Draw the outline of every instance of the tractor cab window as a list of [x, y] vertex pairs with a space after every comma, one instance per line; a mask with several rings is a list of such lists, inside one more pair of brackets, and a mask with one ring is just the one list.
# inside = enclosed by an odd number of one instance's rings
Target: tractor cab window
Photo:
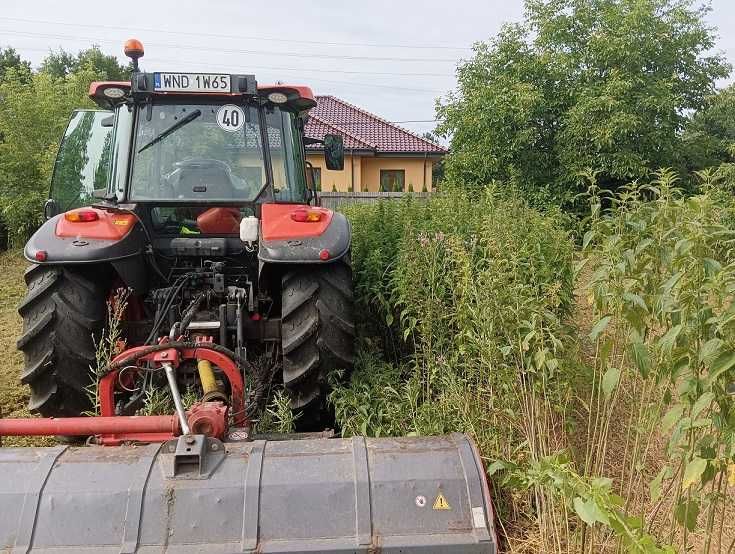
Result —
[[265, 182], [265, 167], [257, 108], [253, 106], [212, 104], [156, 104], [151, 109], [140, 107], [133, 154], [134, 158], [129, 197], [133, 200], [162, 200], [253, 201]]
[[[253, 202], [267, 182], [266, 168], [258, 109], [255, 105], [194, 103], [190, 104], [155, 104], [151, 107], [139, 107], [133, 153], [134, 158], [128, 198], [134, 201], [177, 201], [196, 200], [235, 202]], [[300, 141], [292, 115], [276, 108], [266, 113], [267, 134], [272, 164], [275, 200], [304, 201], [305, 188]]]
[[301, 135], [295, 124], [295, 117], [290, 113], [276, 108], [266, 116], [268, 131], [271, 161], [273, 168], [273, 175], [274, 195], [276, 200], [288, 202], [304, 202], [306, 190], [303, 151], [301, 141]]
[[79, 110], [74, 112], [61, 142], [54, 168], [51, 187], [51, 198], [56, 201], [60, 212], [87, 205], [93, 202], [95, 189], [107, 189], [109, 180], [112, 143], [112, 112], [89, 110]]

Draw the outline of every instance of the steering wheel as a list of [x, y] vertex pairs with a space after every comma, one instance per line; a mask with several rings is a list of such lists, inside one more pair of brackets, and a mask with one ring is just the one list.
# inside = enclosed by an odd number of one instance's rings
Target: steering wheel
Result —
[[190, 199], [208, 198], [227, 199], [234, 197], [234, 190], [232, 178], [232, 171], [229, 165], [219, 160], [201, 158], [203, 159], [191, 159], [177, 162], [173, 164], [174, 170], [169, 174], [168, 181], [172, 188], [175, 198]]

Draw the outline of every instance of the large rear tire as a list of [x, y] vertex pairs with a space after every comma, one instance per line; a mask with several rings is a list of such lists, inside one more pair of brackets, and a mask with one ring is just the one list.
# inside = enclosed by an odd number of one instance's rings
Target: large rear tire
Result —
[[86, 389], [92, 381], [91, 367], [95, 365], [95, 349], [94, 340], [100, 338], [106, 317], [107, 279], [91, 280], [90, 273], [59, 266], [31, 265], [25, 273], [27, 293], [18, 310], [23, 319], [23, 333], [16, 345], [24, 354], [25, 366], [21, 374], [21, 382], [29, 385], [31, 390], [29, 409], [45, 416], [79, 416], [93, 406]]
[[326, 397], [329, 391], [328, 382], [331, 375], [338, 370], [351, 371], [354, 361], [354, 345], [355, 333], [351, 268], [345, 261], [339, 261], [331, 264], [316, 266], [308, 265], [295, 267], [285, 273], [282, 279], [282, 310], [283, 384], [290, 395], [292, 408], [302, 413], [304, 424], [326, 409]]

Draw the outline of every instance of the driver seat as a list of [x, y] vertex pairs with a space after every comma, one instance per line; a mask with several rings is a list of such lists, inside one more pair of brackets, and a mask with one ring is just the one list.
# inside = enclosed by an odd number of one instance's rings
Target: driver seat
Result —
[[230, 199], [234, 197], [234, 190], [229, 167], [224, 163], [218, 160], [208, 159], [189, 160], [175, 163], [178, 175], [177, 191], [179, 197], [190, 199]]

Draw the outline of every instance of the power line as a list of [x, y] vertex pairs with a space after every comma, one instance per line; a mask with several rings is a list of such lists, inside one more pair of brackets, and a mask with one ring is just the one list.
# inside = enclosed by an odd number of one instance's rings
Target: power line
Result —
[[[142, 28], [135, 26], [136, 31], [207, 37], [208, 38], [223, 38], [239, 40], [256, 40], [294, 43], [335, 46], [352, 46], [386, 48], [427, 49], [436, 49], [466, 51], [471, 51], [471, 47], [464, 47], [444, 45], [389, 44], [343, 42], [291, 39], [280, 37], [268, 37], [250, 36], [180, 31], [169, 31], [161, 29]], [[29, 23], [92, 28], [99, 28], [128, 31], [132, 28], [109, 25], [99, 25], [41, 20], [6, 17], [2, 16], [0, 20]]]
[[[407, 73], [400, 71], [364, 71], [340, 69], [322, 69], [314, 67], [282, 67], [267, 65], [249, 65], [248, 67], [252, 69], [266, 69], [272, 71], [301, 71], [317, 73], [342, 73], [346, 75], [384, 75], [396, 77], [453, 77], [452, 73]], [[31, 46], [17, 46], [22, 50], [32, 50], [35, 52], [53, 52], [52, 48], [39, 48]], [[210, 63], [205, 61], [188, 59], [186, 60], [176, 60], [172, 63], [188, 63], [206, 65]], [[160, 62], [171, 62], [172, 60], [154, 57], [144, 57], [143, 64], [147, 61]], [[231, 65], [223, 64], [218, 64], [222, 67], [232, 67]]]
[[[296, 68], [273, 66], [247, 66], [252, 69], [262, 69], [276, 71], [290, 71], [307, 72], [330, 73], [365, 75], [379, 75], [405, 77], [454, 77], [450, 73], [396, 72], [364, 71], [352, 70], [343, 70], [312, 68]], [[46, 48], [19, 46], [18, 49], [52, 53], [52, 49]], [[188, 63], [206, 65], [210, 62], [186, 59], [188, 60], [177, 60], [173, 63]], [[170, 62], [172, 61], [154, 57], [153, 59], [146, 57], [142, 61], [157, 61]], [[227, 64], [218, 64], [223, 68]]]
[[[348, 81], [331, 80], [316, 78], [305, 78], [307, 85], [311, 83], [322, 83], [333, 84], [363, 88], [376, 88], [388, 90], [415, 92], [422, 92], [434, 94], [441, 94], [445, 92], [444, 90], [407, 87], [393, 85]], [[175, 64], [182, 63], [198, 65], [210, 68], [225, 68], [231, 71], [235, 69], [232, 65], [220, 64], [214, 64], [203, 62], [193, 62], [190, 60], [185, 61], [179, 60], [169, 60], [158, 58], [149, 61], [149, 62], [168, 63]], [[47, 49], [24, 47], [25, 50], [48, 51]], [[248, 71], [255, 68], [258, 66], [249, 66]], [[276, 69], [278, 68], [262, 67], [265, 69]], [[314, 72], [319, 72], [322, 70], [310, 70]]]
[[[319, 82], [331, 84], [349, 85], [354, 86], [398, 90], [402, 90], [412, 92], [426, 92], [434, 94], [443, 94], [445, 90], [408, 87], [375, 83], [332, 80], [317, 78], [309, 78], [308, 81], [313, 82]], [[161, 58], [157, 58], [148, 62], [168, 63], [172, 64], [179, 63], [190, 63], [194, 65], [199, 65], [203, 67], [214, 68], [225, 68], [229, 70], [234, 70], [232, 65], [213, 63], [184, 62], [180, 60], [169, 60]], [[250, 70], [255, 66], [249, 66]]]
[[[233, 49], [161, 43], [148, 43], [156, 46], [170, 48], [203, 51], [221, 52], [244, 54], [308, 58], [339, 59], [349, 60], [372, 61], [417, 62], [450, 63], [457, 63], [457, 59], [435, 58], [403, 58], [387, 56], [383, 57], [367, 56], [356, 56], [287, 52]], [[49, 38], [67, 40], [85, 40], [97, 43], [117, 43], [122, 42], [117, 40], [46, 33], [37, 33], [25, 31], [16, 31], [8, 29], [0, 29], [2, 33], [33, 38]]]

